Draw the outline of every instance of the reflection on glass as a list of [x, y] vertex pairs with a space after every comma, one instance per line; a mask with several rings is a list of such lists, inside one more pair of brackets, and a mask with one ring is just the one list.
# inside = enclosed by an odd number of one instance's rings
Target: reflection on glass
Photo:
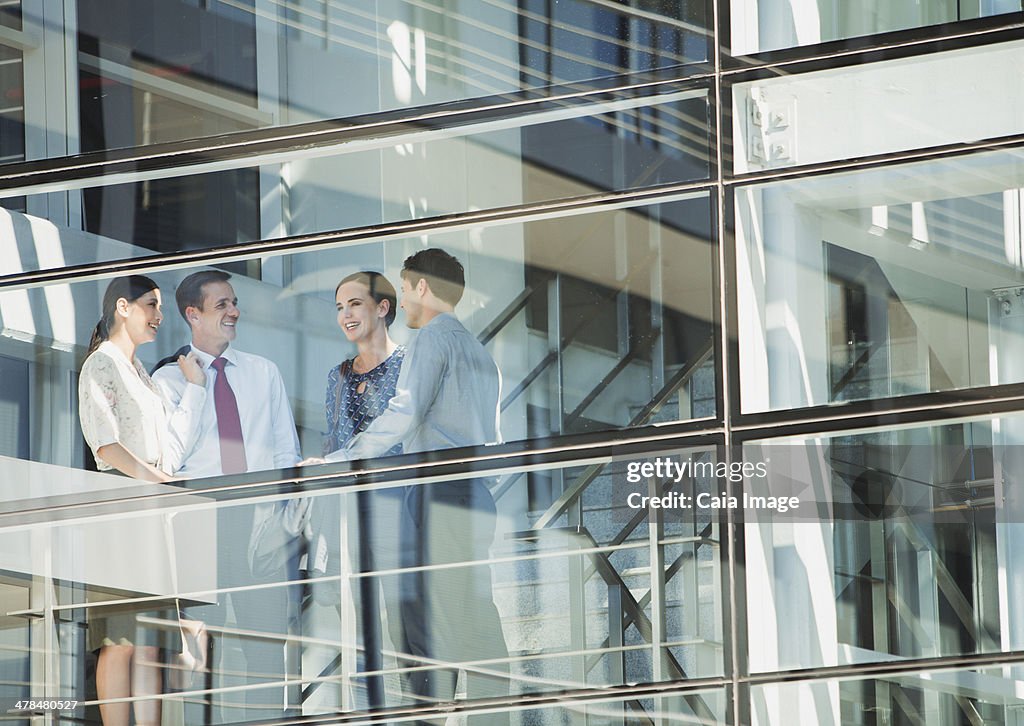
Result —
[[[24, 129], [25, 106], [24, 101], [23, 58], [21, 51], [0, 45], [0, 162], [13, 162], [23, 160], [25, 152]], [[0, 18], [5, 18], [4, 14], [0, 12]]]
[[[714, 307], [709, 199], [704, 193], [663, 204], [432, 234], [428, 245], [454, 255], [466, 270], [466, 288], [454, 315], [484, 346], [501, 373], [501, 437], [506, 441], [638, 426], [714, 415], [714, 391], [711, 359]], [[163, 294], [163, 316], [154, 342], [138, 346], [137, 354], [147, 371], [211, 326], [218, 341], [230, 330], [232, 348], [258, 357], [279, 369], [285, 393], [280, 406], [294, 413], [303, 456], [320, 456], [327, 422], [323, 397], [329, 373], [357, 351], [339, 326], [335, 289], [345, 276], [364, 269], [381, 272], [399, 289], [404, 259], [425, 246], [420, 239], [393, 239], [236, 263], [223, 285], [225, 310], [187, 301], [182, 311], [174, 299], [184, 279], [199, 268], [151, 273]], [[4, 292], [0, 299], [3, 418], [8, 437], [0, 441], [0, 454], [73, 467], [85, 465], [74, 392], [85, 348], [100, 316], [99, 307], [107, 279]], [[7, 213], [15, 235], [0, 237], [10, 248], [60, 259], [64, 241], [55, 228], [15, 213]], [[399, 312], [390, 332], [395, 343], [408, 344], [413, 336], [407, 310]], [[270, 455], [249, 461], [252, 471], [290, 466], [292, 462]], [[203, 425], [207, 435], [197, 447], [218, 451], [212, 413]], [[220, 471], [201, 467], [188, 476], [212, 476]], [[15, 249], [13, 242], [23, 234], [33, 243]], [[216, 398], [209, 377], [206, 407]], [[240, 407], [251, 404], [243, 391]], [[237, 317], [237, 327], [223, 327]]]
[[791, 75], [736, 84], [733, 89], [734, 171], [741, 173], [859, 157], [1013, 135], [1024, 131], [1017, 108], [1024, 92], [1012, 70], [1024, 61], [1024, 44], [1018, 41], [974, 48]]
[[825, 723], [838, 723], [862, 726], [881, 726], [885, 724], [918, 723], [941, 726], [969, 723], [1013, 724], [1024, 707], [1024, 703], [1017, 689], [1019, 665], [1008, 664], [989, 668], [915, 671], [881, 678], [858, 677], [754, 686], [751, 690], [751, 723], [761, 726], [814, 726]]
[[22, 27], [22, 19], [23, 15], [22, 0], [4, 0], [0, 5], [0, 24], [19, 31]]
[[[262, 163], [259, 158], [234, 162], [237, 168], [215, 171], [171, 169], [148, 174], [128, 183], [90, 180], [59, 186], [59, 193], [9, 197], [10, 208], [28, 212], [29, 218], [14, 217], [21, 267], [7, 270], [0, 260], [0, 273], [227, 246], [231, 244], [546, 201], [561, 198], [708, 178], [707, 90], [663, 87], [664, 93], [582, 104], [549, 104], [525, 114], [451, 129], [425, 128], [400, 135], [273, 157], [273, 163]], [[36, 255], [31, 250], [42, 233], [58, 237], [61, 255]], [[68, 210], [54, 202], [66, 201]]]
[[961, 158], [739, 189], [736, 195], [740, 361], [742, 374], [742, 409], [749, 412], [831, 404], [847, 401], [1024, 381], [1020, 366], [1022, 281], [1020, 187], [1024, 185], [1024, 168], [1017, 150]]
[[[79, 709], [64, 715], [94, 720], [98, 704], [92, 667], [91, 630], [100, 619], [119, 613], [136, 643], [166, 632], [182, 634], [182, 646], [161, 652], [158, 664], [166, 679], [164, 713], [183, 713], [185, 724], [250, 722], [300, 708], [308, 714], [416, 705], [426, 707], [485, 698], [722, 675], [724, 647], [718, 517], [691, 510], [662, 511], [629, 505], [629, 493], [712, 492], [716, 482], [702, 478], [661, 476], [630, 482], [630, 466], [650, 459], [623, 461], [597, 460], [544, 471], [565, 495], [556, 503], [538, 501], [533, 470], [510, 470], [468, 480], [456, 477], [431, 482], [403, 481], [368, 491], [320, 490], [308, 499], [219, 503], [209, 494], [83, 472], [75, 484], [87, 500], [161, 494], [140, 511], [138, 499], [123, 499], [101, 518], [74, 518], [0, 530], [0, 564], [7, 575], [4, 668], [19, 673], [41, 654], [47, 629], [58, 628], [61, 669], [47, 684], [51, 695], [79, 699]], [[659, 717], [717, 724], [723, 717], [722, 694], [704, 691], [635, 699], [626, 706], [595, 703], [583, 709], [600, 723]], [[278, 514], [301, 500], [309, 517], [295, 534], [283, 531]], [[713, 450], [673, 450], [660, 455], [714, 461]], [[505, 712], [478, 716], [481, 724], [523, 723]], [[40, 481], [52, 468], [19, 461]], [[538, 709], [535, 723], [555, 723], [558, 713]], [[54, 585], [55, 601], [41, 601], [39, 591]], [[25, 684], [36, 686], [37, 672], [25, 670]], [[69, 491], [56, 483], [36, 495]], [[0, 683], [2, 696], [18, 689]], [[281, 546], [259, 550], [271, 538]]]
[[951, 2], [947, 0], [866, 0], [854, 3], [837, 0], [812, 0], [803, 4], [792, 0], [731, 0], [732, 34], [732, 52], [741, 55], [871, 35], [891, 31], [930, 26], [1019, 11], [1021, 7], [1019, 0], [995, 0], [976, 2]]
[[[745, 551], [749, 633], [750, 669], [756, 672], [1017, 650], [1022, 643], [1019, 565], [1023, 553], [1024, 509], [1020, 501], [1022, 418], [1016, 415], [985, 421], [816, 438], [767, 440], [745, 445], [744, 459], [770, 462], [769, 479], [801, 481], [819, 504], [813, 515], [799, 521], [776, 518], [747, 524]], [[764, 485], [751, 481], [747, 490], [755, 494]]]
[[[361, 115], [661, 69], [707, 59], [706, 2], [650, 3], [635, 7], [601, 0], [526, 1], [492, 0], [470, 3], [427, 3], [410, 0], [371, 2], [236, 0], [80, 0], [65, 14], [46, 14], [34, 5], [23, 13], [19, 3], [4, 2], [0, 8], [0, 24], [14, 29], [10, 41], [34, 47], [42, 33], [62, 35], [77, 54], [34, 52], [25, 70], [26, 78], [68, 78], [67, 89], [28, 82], [26, 123], [21, 142], [36, 150], [35, 156], [53, 156], [180, 140], [249, 129]], [[51, 111], [58, 102], [68, 115]]]
[[641, 698], [613, 700], [587, 704], [563, 702], [556, 708], [531, 708], [516, 712], [513, 716], [519, 723], [543, 726], [570, 723], [575, 719], [585, 720], [588, 724], [614, 726], [621, 724], [629, 726], [638, 726], [652, 721], [668, 725], [701, 723], [710, 726], [726, 723], [727, 700], [725, 690], [709, 689], [684, 693], [670, 694], [656, 698]]

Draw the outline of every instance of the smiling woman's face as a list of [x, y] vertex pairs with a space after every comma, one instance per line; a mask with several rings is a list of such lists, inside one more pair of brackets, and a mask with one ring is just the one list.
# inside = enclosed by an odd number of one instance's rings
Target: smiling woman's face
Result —
[[372, 334], [380, 325], [384, 325], [384, 318], [386, 314], [386, 303], [377, 303], [370, 294], [368, 286], [358, 281], [353, 280], [345, 283], [339, 287], [336, 296], [336, 305], [338, 313], [337, 322], [349, 341], [356, 342]]
[[155, 289], [138, 298], [133, 302], [126, 304], [126, 316], [122, 317], [127, 332], [134, 345], [140, 345], [155, 340], [158, 329], [162, 321], [161, 302], [161, 295], [159, 289]]

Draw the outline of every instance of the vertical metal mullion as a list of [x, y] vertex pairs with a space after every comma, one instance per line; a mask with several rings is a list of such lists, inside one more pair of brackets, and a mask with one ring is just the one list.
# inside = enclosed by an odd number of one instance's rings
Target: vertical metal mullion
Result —
[[[64, 56], [65, 60], [64, 75], [67, 89], [78, 89], [77, 0], [63, 0], [64, 36]], [[79, 95], [73, 92], [64, 92], [65, 120], [64, 124], [65, 148], [69, 156], [81, 153]], [[72, 229], [83, 229], [82, 190], [71, 190], [64, 193], [67, 207], [67, 224]]]
[[[52, 574], [53, 538], [51, 528], [34, 528], [31, 532], [31, 547], [34, 572], [30, 592], [30, 608], [41, 611], [42, 616], [33, 620], [30, 625], [30, 667], [31, 695], [40, 695], [46, 699], [58, 699], [60, 695], [59, 649], [55, 611], [56, 601]], [[33, 723], [43, 723], [48, 726], [55, 723], [53, 711], [47, 711], [41, 719], [32, 718]]]
[[[565, 413], [563, 351], [562, 278], [559, 272], [548, 282], [548, 352], [555, 355], [549, 391], [550, 426], [552, 433], [563, 433]], [[568, 569], [570, 639], [572, 649], [578, 653], [586, 648], [586, 569], [582, 554], [569, 554]], [[574, 682], [583, 688], [587, 681], [587, 659], [585, 655], [573, 657], [572, 673]], [[567, 510], [567, 524], [572, 527], [582, 527], [582, 501], [578, 498]], [[563, 492], [565, 487], [564, 469], [559, 468], [551, 472], [554, 491]], [[572, 715], [573, 722], [587, 724], [587, 717], [585, 713]], [[573, 539], [573, 547], [580, 548], [579, 539]]]
[[359, 565], [352, 558], [366, 544], [359, 541], [359, 530], [353, 523], [358, 519], [352, 515], [355, 507], [354, 496], [351, 492], [338, 493], [340, 519], [338, 552], [347, 554], [339, 559], [340, 569], [338, 586], [340, 590], [339, 618], [340, 622], [340, 647], [341, 661], [338, 673], [338, 700], [343, 711], [355, 709], [356, 697], [354, 691], [356, 685], [353, 676], [357, 673], [358, 633], [358, 621], [353, 602], [355, 589], [353, 585], [354, 575]]
[[[578, 552], [570, 554], [569, 569], [570, 638], [572, 651], [580, 652], [586, 649], [587, 632], [586, 625], [586, 598], [585, 594], [586, 578], [584, 554]], [[587, 658], [585, 654], [573, 658], [572, 670], [574, 683], [581, 688], [585, 687], [588, 681]], [[573, 711], [571, 717], [571, 723], [585, 725], [590, 722], [585, 709], [582, 713]], [[580, 506], [578, 501], [569, 511], [569, 523], [579, 525], [580, 513]], [[583, 546], [581, 538], [573, 538], [573, 546], [578, 550]]]
[[[78, 96], [67, 89], [77, 89], [77, 21], [76, 0], [26, 0], [22, 3], [21, 58], [23, 81], [26, 92], [22, 103], [24, 127], [24, 157], [25, 161], [76, 154], [80, 151], [78, 131]], [[81, 190], [26, 195], [27, 212], [76, 229], [81, 228]]]
[[[715, 81], [709, 97], [713, 100], [714, 122], [713, 147], [713, 178], [716, 195], [713, 206], [717, 247], [718, 334], [716, 359], [721, 364], [716, 380], [719, 390], [716, 394], [724, 435], [723, 455], [729, 467], [734, 457], [733, 419], [739, 414], [739, 381], [734, 378], [733, 365], [735, 352], [732, 347], [735, 307], [732, 297], [735, 293], [730, 278], [734, 261], [727, 222], [725, 174], [725, 145], [732, 149], [731, 139], [726, 138], [726, 98], [723, 77], [723, 54], [728, 51], [729, 0], [708, 0], [712, 16], [709, 30]], [[746, 670], [745, 588], [742, 581], [743, 558], [740, 550], [743, 546], [742, 524], [737, 521], [736, 512], [730, 508], [725, 510], [721, 528], [720, 563], [725, 574], [722, 595], [724, 654], [724, 672], [730, 680], [728, 692], [726, 721], [730, 723], [750, 723], [749, 687], [739, 680]], [[734, 494], [735, 485], [730, 481], [728, 485], [730, 494]]]
[[554, 361], [550, 391], [550, 427], [553, 434], [563, 434], [565, 412], [564, 389], [562, 303], [562, 274], [557, 272], [548, 284], [548, 353], [554, 355]]
[[322, 0], [320, 7], [322, 8], [323, 16], [323, 50], [329, 54], [330, 49], [330, 11], [333, 4], [327, 0]]
[[[608, 586], [608, 640], [610, 649], [617, 649], [610, 653], [609, 660], [609, 685], [619, 685], [625, 683], [625, 653], [622, 649], [624, 645], [623, 618], [622, 602], [625, 595], [620, 585], [616, 584]], [[619, 704], [609, 704], [609, 708], [617, 710], [621, 707], [622, 715], [621, 719], [623, 726], [626, 724], [626, 704], [623, 702]]]
[[555, 84], [553, 69], [554, 64], [553, 41], [554, 11], [554, 0], [546, 0], [545, 7], [545, 16], [547, 19], [547, 23], [545, 27], [545, 59], [546, 84]]
[[[666, 620], [664, 551], [662, 541], [664, 537], [664, 522], [663, 511], [659, 508], [649, 507], [648, 512], [648, 530], [649, 572], [651, 593], [650, 602], [652, 677], [653, 682], [661, 682], [671, 678], [665, 647], [666, 637]], [[663, 706], [665, 702], [663, 698], [655, 697], [655, 726], [663, 726], [668, 723], [665, 716], [668, 710]], [[648, 480], [648, 496], [655, 498], [660, 496], [660, 488], [658, 479], [652, 478]]]
[[[628, 284], [622, 284], [630, 278], [630, 255], [627, 228], [627, 220], [623, 214], [617, 213], [613, 218], [615, 277], [616, 283], [622, 287], [615, 296], [616, 304], [617, 357], [620, 360], [626, 356], [631, 347], [632, 329], [630, 318], [630, 299], [631, 295]], [[608, 128], [609, 136], [613, 141], [613, 184], [615, 189], [623, 189], [627, 184], [625, 173], [626, 164], [624, 130], [628, 123], [628, 111], [621, 111], [612, 114], [612, 118], [620, 122], [618, 126]]]
[[[887, 552], [885, 519], [880, 521], [868, 523], [870, 544], [870, 559], [869, 574], [871, 578], [871, 611], [873, 635], [872, 647], [876, 652], [890, 653], [888, 618], [888, 587], [886, 557]], [[879, 678], [874, 684], [874, 696], [876, 713], [887, 714], [891, 711], [890, 682]]]
[[[649, 248], [654, 261], [651, 269], [650, 282], [650, 319], [652, 340], [651, 353], [651, 396], [663, 388], [665, 380], [664, 300], [664, 277], [660, 206], [652, 206], [650, 210], [650, 226]], [[682, 402], [684, 395], [681, 391], [677, 394]], [[680, 405], [679, 418], [683, 419], [683, 412]], [[692, 398], [687, 394], [686, 399]]]
[[[256, 72], [257, 76], [256, 101], [258, 110], [271, 116], [271, 126], [287, 123], [286, 113], [281, 101], [286, 95], [282, 89], [281, 74], [286, 58], [281, 46], [283, 40], [276, 31], [276, 16], [284, 11], [270, 0], [256, 0]], [[260, 238], [267, 239], [286, 237], [291, 233], [288, 203], [290, 164], [286, 162], [281, 164], [263, 165], [258, 171]], [[292, 257], [286, 255], [262, 257], [253, 261], [258, 269], [250, 271], [249, 275], [284, 288], [293, 282]]]

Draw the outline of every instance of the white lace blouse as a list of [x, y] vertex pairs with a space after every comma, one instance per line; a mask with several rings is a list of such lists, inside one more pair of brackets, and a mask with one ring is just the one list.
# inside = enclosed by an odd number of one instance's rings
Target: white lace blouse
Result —
[[199, 419], [206, 397], [206, 388], [196, 385], [187, 385], [179, 407], [174, 408], [166, 399], [137, 358], [130, 361], [118, 347], [106, 340], [85, 361], [79, 378], [79, 415], [83, 434], [95, 457], [99, 470], [109, 470], [113, 468], [99, 457], [98, 450], [107, 444], [118, 443], [139, 458], [169, 475], [175, 472], [195, 443], [199, 425]]

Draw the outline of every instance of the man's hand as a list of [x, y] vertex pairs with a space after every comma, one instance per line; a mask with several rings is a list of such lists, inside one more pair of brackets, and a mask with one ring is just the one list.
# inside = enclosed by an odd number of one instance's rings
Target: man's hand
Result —
[[286, 531], [293, 535], [303, 534], [310, 522], [309, 517], [312, 504], [312, 500], [304, 497], [302, 498], [289, 500], [286, 504], [282, 519], [282, 523]]
[[187, 381], [201, 387], [205, 386], [206, 380], [206, 375], [193, 350], [186, 356], [179, 356], [177, 363]]
[[320, 465], [326, 463], [325, 459], [317, 457], [309, 457], [299, 462], [298, 466], [303, 466]]

